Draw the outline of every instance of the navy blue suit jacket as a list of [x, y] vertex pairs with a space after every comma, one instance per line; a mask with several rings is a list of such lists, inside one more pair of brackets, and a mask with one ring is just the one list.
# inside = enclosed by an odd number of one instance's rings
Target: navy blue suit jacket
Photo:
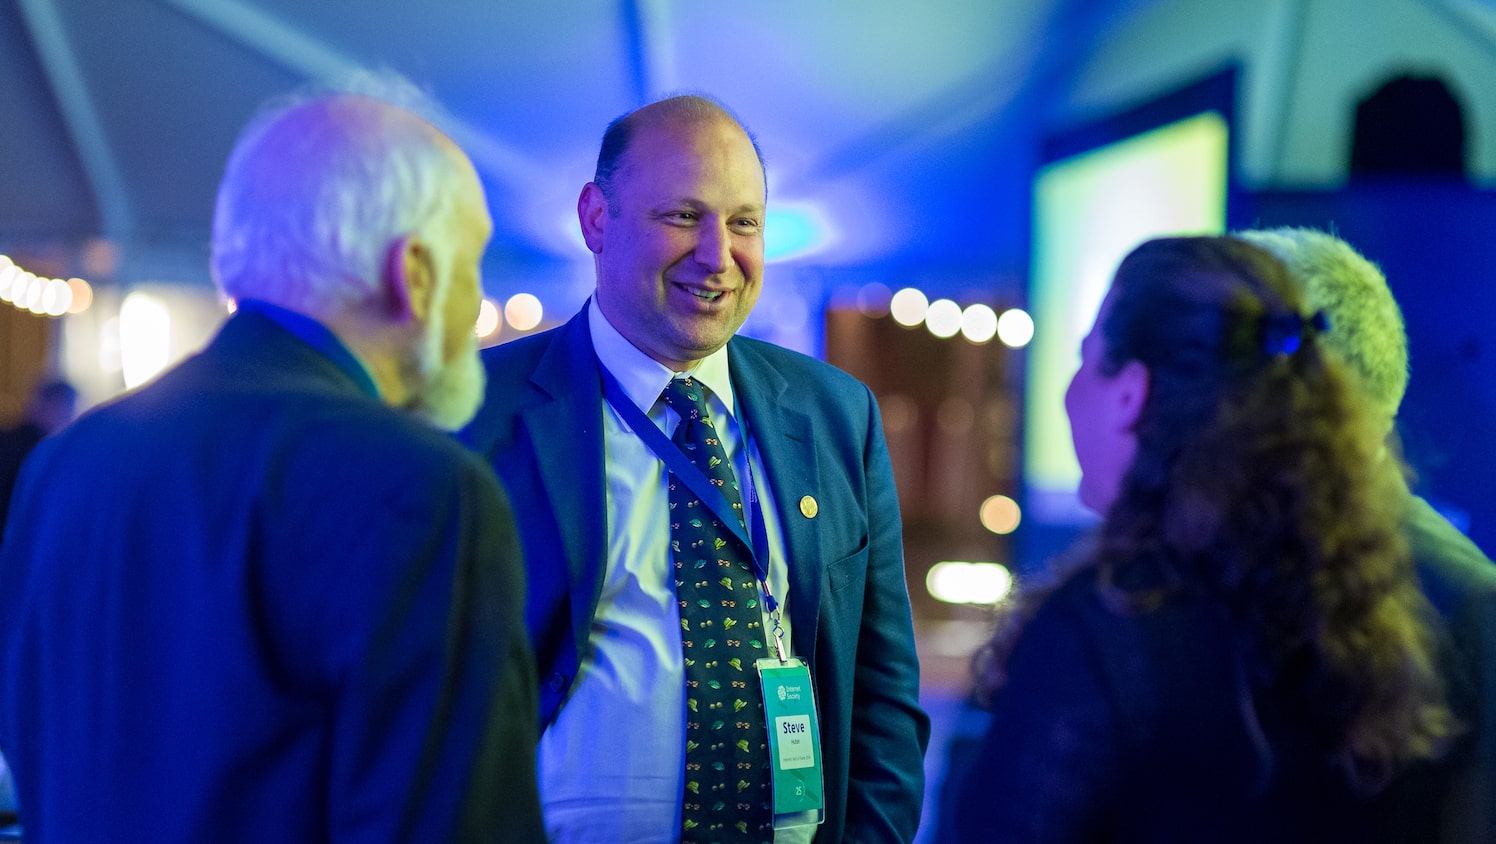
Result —
[[0, 746], [13, 767], [26, 842], [530, 842], [544, 840], [534, 775], [536, 693], [532, 658], [519, 619], [523, 589], [518, 540], [503, 493], [485, 464], [449, 436], [387, 407], [361, 389], [350, 373], [263, 314], [239, 312], [206, 350], [142, 389], [85, 417], [35, 449], [25, 468], [0, 558]]
[[[903, 563], [902, 535], [894, 481], [876, 403], [865, 385], [823, 362], [756, 340], [735, 337], [727, 346], [737, 402], [765, 463], [786, 545], [789, 564], [789, 608], [796, 652], [810, 664], [818, 694], [827, 808], [818, 841], [909, 841], [917, 828], [923, 794], [922, 756], [928, 739], [928, 719], [917, 706], [918, 672]], [[513, 500], [525, 550], [529, 588], [526, 614], [542, 679], [541, 726], [552, 721], [578, 671], [580, 642], [585, 647], [607, 565], [601, 383], [585, 310], [560, 328], [489, 349], [485, 361], [490, 383], [485, 405], [467, 433], [473, 445], [489, 456]], [[803, 515], [798, 502], [812, 495], [820, 508], [814, 519]]]

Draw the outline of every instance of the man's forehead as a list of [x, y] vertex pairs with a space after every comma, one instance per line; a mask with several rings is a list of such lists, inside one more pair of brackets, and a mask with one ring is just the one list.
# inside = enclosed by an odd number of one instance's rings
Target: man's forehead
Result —
[[659, 199], [679, 193], [678, 199], [701, 199], [693, 193], [707, 183], [732, 184], [735, 179], [753, 184], [752, 196], [736, 196], [735, 203], [763, 205], [763, 170], [746, 138], [741, 146], [725, 136], [711, 136], [698, 133], [662, 133], [654, 136], [636, 135], [619, 163], [617, 180], [633, 192], [651, 193]]
[[745, 151], [756, 159], [751, 140], [740, 126], [724, 115], [702, 118], [668, 117], [649, 121], [638, 127], [631, 137], [623, 158], [645, 159], [656, 153], [686, 152], [695, 154], [738, 155]]

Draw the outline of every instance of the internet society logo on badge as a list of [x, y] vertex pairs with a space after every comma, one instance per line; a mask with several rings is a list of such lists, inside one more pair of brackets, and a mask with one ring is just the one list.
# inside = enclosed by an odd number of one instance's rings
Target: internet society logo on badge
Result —
[[777, 690], [777, 696], [781, 702], [785, 701], [787, 697], [787, 693], [785, 687], [780, 685]]

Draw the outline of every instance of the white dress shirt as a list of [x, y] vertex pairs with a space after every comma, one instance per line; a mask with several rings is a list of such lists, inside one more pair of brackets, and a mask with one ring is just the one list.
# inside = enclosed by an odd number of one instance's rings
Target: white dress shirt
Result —
[[[542, 735], [539, 748], [539, 783], [547, 830], [553, 844], [658, 844], [679, 841], [684, 779], [685, 694], [680, 622], [669, 548], [667, 468], [605, 400], [603, 418], [608, 554], [600, 598], [575, 681], [553, 724]], [[696, 365], [689, 374], [710, 390], [709, 411], [738, 477], [753, 479], [769, 541], [769, 583], [781, 606], [781, 624], [791, 650], [784, 540], [756, 443], [747, 442], [736, 410], [725, 346]], [[680, 420], [659, 397], [675, 373], [637, 349], [611, 326], [593, 302], [588, 302], [589, 326], [595, 352], [629, 397], [668, 436]], [[778, 832], [775, 843], [809, 841], [815, 826]], [[773, 629], [765, 606], [765, 634]]]

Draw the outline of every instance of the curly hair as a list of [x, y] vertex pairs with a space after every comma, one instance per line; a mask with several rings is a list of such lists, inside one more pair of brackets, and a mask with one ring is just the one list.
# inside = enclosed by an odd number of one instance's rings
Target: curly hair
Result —
[[1437, 755], [1454, 726], [1435, 667], [1428, 604], [1417, 587], [1399, 525], [1396, 466], [1378, 458], [1380, 428], [1360, 407], [1340, 361], [1324, 354], [1284, 266], [1267, 252], [1233, 237], [1197, 237], [1149, 240], [1126, 257], [1118, 269], [1100, 329], [1106, 345], [1100, 369], [1109, 376], [1131, 361], [1141, 362], [1149, 373], [1149, 393], [1135, 425], [1137, 451], [1097, 536], [1039, 590], [1030, 591], [988, 649], [980, 666], [988, 687], [1001, 683], [1002, 661], [1039, 601], [1077, 570], [1095, 567], [1103, 604], [1122, 614], [1147, 613], [1180, 592], [1197, 596], [1217, 607], [1234, 632], [1236, 649], [1254, 686], [1290, 696], [1320, 734], [1328, 737], [1353, 786], [1373, 792], [1407, 761]]

